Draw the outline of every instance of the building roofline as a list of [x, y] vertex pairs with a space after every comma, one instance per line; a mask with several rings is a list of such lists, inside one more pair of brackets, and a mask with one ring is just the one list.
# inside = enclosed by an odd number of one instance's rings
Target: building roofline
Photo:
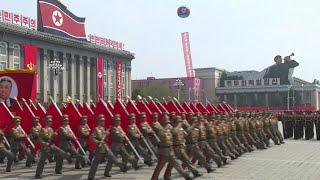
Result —
[[[148, 79], [135, 79], [131, 81], [149, 81], [164, 80], [169, 80], [173, 79], [171, 80], [176, 79], [188, 79], [188, 77], [177, 77], [173, 78], [162, 78]], [[194, 77], [194, 79], [198, 79], [200, 78]]]
[[222, 71], [226, 71], [227, 70], [215, 67], [208, 67], [204, 68], [194, 68], [194, 70], [209, 70], [213, 69]]
[[34, 30], [30, 29], [20, 26], [0, 22], [0, 32], [14, 34], [28, 38], [32, 38], [38, 40], [45, 41], [51, 43], [59, 44], [86, 50], [93, 51], [101, 53], [110, 54], [127, 58], [131, 60], [135, 58], [135, 54], [131, 52], [124, 50], [120, 50], [108, 47], [97, 45], [94, 44], [86, 41], [82, 41], [70, 38], [64, 37], [59, 36], [47, 33]]

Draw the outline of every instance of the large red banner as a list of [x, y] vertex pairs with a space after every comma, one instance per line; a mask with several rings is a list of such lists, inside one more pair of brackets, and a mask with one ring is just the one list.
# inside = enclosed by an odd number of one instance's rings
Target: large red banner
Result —
[[98, 94], [98, 98], [103, 98], [103, 58], [104, 57], [100, 56], [97, 59], [97, 84]]
[[4, 71], [0, 71], [0, 102], [4, 102], [9, 107], [15, 102], [15, 98], [22, 99], [20, 98], [28, 99], [32, 99], [33, 95], [33, 93], [37, 91], [35, 90], [33, 85], [36, 80], [35, 72], [34, 71], [26, 70], [8, 70]]
[[116, 96], [117, 94], [117, 99], [122, 99], [122, 63], [121, 61], [117, 61], [116, 64], [116, 82], [117, 92]]
[[37, 91], [38, 81], [37, 83], [38, 77], [37, 79], [38, 74], [36, 73], [37, 63], [37, 47], [33, 45], [29, 44], [26, 44], [24, 46], [23, 45], [25, 58], [24, 63], [24, 68], [27, 69], [31, 71], [35, 71], [35, 79], [33, 82], [31, 95], [30, 99], [33, 100], [37, 99]]
[[76, 16], [70, 12], [67, 8], [58, 1], [56, 0], [39, 0], [39, 17], [41, 19], [37, 21], [39, 21], [39, 25], [43, 30], [43, 31], [54, 34], [63, 36], [67, 36], [78, 39], [82, 40], [86, 40], [85, 25], [85, 18], [81, 18]]
[[189, 37], [189, 33], [187, 32], [183, 32], [185, 33], [181, 33], [182, 38], [182, 42], [184, 55], [185, 62], [187, 74], [187, 77], [195, 77], [193, 70], [192, 60], [191, 55], [191, 51]]

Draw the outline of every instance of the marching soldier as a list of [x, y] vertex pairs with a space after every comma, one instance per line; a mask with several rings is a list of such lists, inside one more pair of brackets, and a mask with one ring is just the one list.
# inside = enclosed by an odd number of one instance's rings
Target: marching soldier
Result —
[[[89, 160], [91, 161], [93, 157], [93, 152], [90, 152], [87, 142], [90, 135], [91, 130], [88, 124], [87, 125], [88, 117], [86, 116], [81, 116], [80, 119], [81, 123], [78, 129], [79, 135], [80, 135], [80, 139], [79, 140], [80, 144], [85, 152], [89, 151]], [[77, 161], [76, 164], [77, 167], [80, 167], [80, 163], [79, 165], [80, 162], [82, 167], [83, 167], [87, 166], [83, 158], [82, 161], [82, 162]], [[81, 150], [79, 148], [78, 153], [81, 154], [82, 154]], [[88, 163], [90, 163], [89, 161]]]
[[217, 133], [217, 140], [218, 144], [222, 151], [225, 156], [229, 156], [231, 159], [232, 160], [237, 158], [237, 156], [232, 152], [231, 151], [227, 145], [226, 144], [226, 137], [224, 135], [223, 125], [219, 122], [221, 121], [216, 121], [214, 126]]
[[299, 113], [294, 120], [294, 139], [300, 139], [302, 138], [304, 134], [303, 127], [305, 114], [303, 113], [304, 114]]
[[275, 144], [278, 145], [279, 145], [279, 139], [274, 135], [276, 134], [272, 133], [272, 127], [271, 122], [272, 120], [270, 118], [266, 117], [263, 120], [263, 129], [266, 134], [266, 136], [268, 140], [268, 142], [271, 138]]
[[242, 117], [239, 117], [237, 121], [236, 119], [235, 125], [236, 123], [236, 130], [237, 136], [242, 144], [246, 147], [247, 151], [251, 152], [255, 150], [250, 146], [250, 145], [248, 140], [244, 132], [244, 123]]
[[[183, 169], [179, 163], [176, 156], [174, 155], [173, 146], [172, 148], [173, 143], [173, 139], [172, 134], [170, 128], [162, 128], [160, 129], [159, 130], [159, 137], [160, 139], [158, 151], [158, 162], [156, 167], [153, 173], [151, 180], [158, 180], [159, 175], [166, 163], [168, 163], [176, 169], [179, 173], [181, 175], [187, 180], [189, 180], [193, 179], [187, 172], [183, 170]], [[170, 123], [169, 120], [168, 116], [164, 113], [162, 120], [163, 124], [167, 124]], [[172, 172], [167, 172], [168, 175]], [[165, 177], [165, 179], [167, 178], [169, 177]]]
[[286, 131], [285, 129], [286, 138], [284, 139], [288, 138], [292, 138], [294, 133], [294, 124], [296, 116], [297, 116], [295, 112], [289, 113], [291, 114], [287, 113], [287, 115], [285, 117], [285, 124], [284, 122], [285, 127]]
[[[63, 151], [71, 154], [71, 157], [76, 158], [75, 169], [81, 169], [80, 162], [84, 161], [83, 158], [83, 156], [77, 152], [73, 144], [73, 141], [77, 139], [76, 138], [69, 125], [69, 119], [68, 115], [62, 115], [61, 117], [61, 121], [62, 125], [58, 130], [58, 131], [60, 138], [60, 147]], [[64, 157], [59, 154], [56, 157], [56, 168], [55, 170], [56, 174], [62, 174], [62, 170], [63, 162]]]
[[[174, 153], [177, 158], [182, 161], [184, 167], [186, 167], [191, 171], [194, 176], [194, 177], [198, 177], [201, 176], [201, 175], [198, 170], [194, 167], [191, 161], [186, 153], [185, 146], [185, 132], [183, 128], [181, 127], [181, 123], [182, 121], [180, 116], [176, 116], [171, 122], [173, 127], [171, 130], [172, 135], [173, 139], [173, 147]], [[172, 164], [169, 163], [165, 172], [165, 179], [169, 179], [171, 175], [172, 168], [173, 168]]]
[[11, 168], [14, 160], [14, 154], [9, 150], [10, 148], [8, 143], [7, 145], [5, 138], [6, 138], [4, 133], [1, 129], [0, 131], [0, 152], [1, 156], [7, 157], [7, 161], [6, 172], [11, 172]]
[[[147, 145], [144, 146], [142, 145], [143, 141], [143, 136], [136, 125], [136, 119], [134, 114], [129, 114], [128, 118], [129, 122], [128, 131], [128, 137], [134, 147], [137, 151], [144, 159], [144, 163], [149, 166], [152, 166], [152, 158], [147, 149], [143, 148]], [[136, 157], [136, 158], [138, 162], [138, 157]]]
[[309, 113], [305, 115], [305, 138], [306, 140], [313, 139], [314, 135], [314, 126], [313, 119], [311, 113], [312, 112], [307, 112]]
[[274, 115], [270, 114], [271, 119], [270, 120], [271, 131], [272, 131], [276, 139], [278, 139], [278, 142], [282, 144], [284, 144], [284, 139], [279, 129], [278, 125], [278, 121], [276, 117]]
[[[123, 131], [120, 125], [121, 125], [121, 119], [119, 114], [115, 114], [113, 118], [114, 125], [112, 126], [111, 131], [112, 142], [111, 149], [115, 156], [119, 155], [122, 157], [122, 161], [127, 167], [127, 162], [129, 162], [131, 163], [133, 168], [137, 170], [138, 169], [139, 169], [138, 165], [138, 161], [135, 157], [130, 155], [127, 151], [125, 147], [125, 143], [127, 143], [128, 139], [126, 139], [126, 135]], [[112, 166], [113, 161], [108, 161], [107, 166], [107, 170], [104, 172], [108, 174], [109, 174], [110, 171]]]
[[195, 116], [191, 116], [189, 117], [190, 127], [187, 132], [186, 143], [187, 153], [191, 159], [192, 158], [198, 160], [201, 166], [206, 168], [207, 172], [209, 173], [215, 170], [215, 169], [211, 167], [207, 161], [205, 156], [201, 150], [199, 146], [199, 129], [196, 127], [200, 124]]
[[[153, 113], [152, 118], [152, 128], [154, 132], [155, 132], [158, 137], [159, 135], [159, 134], [163, 127], [162, 126], [158, 121], [158, 113]], [[165, 115], [165, 114], [166, 113], [162, 114]]]
[[106, 166], [104, 173], [105, 178], [106, 177], [111, 177], [110, 172], [113, 163], [114, 164], [115, 164], [120, 167], [120, 168], [122, 172], [126, 172], [127, 170], [124, 163], [123, 165], [115, 156], [110, 149], [107, 144], [107, 138], [109, 134], [108, 133], [105, 129], [105, 118], [103, 114], [100, 114], [97, 118], [97, 125], [98, 125], [94, 130], [91, 138], [92, 140], [96, 145], [95, 155], [91, 164], [91, 165], [88, 176], [88, 180], [93, 180], [95, 176], [98, 166], [102, 160], [106, 157], [108, 158], [108, 165], [110, 166]]
[[241, 142], [237, 135], [237, 131], [236, 126], [234, 115], [232, 115], [232, 117], [229, 122], [230, 136], [232, 141], [234, 142], [235, 146], [236, 146], [243, 152], [247, 152], [249, 151]]
[[158, 150], [154, 147], [158, 145], [158, 137], [155, 136], [157, 136], [151, 127], [148, 123], [146, 117], [146, 115], [143, 111], [140, 115], [140, 132], [142, 133], [146, 140], [149, 146], [151, 147], [152, 151], [156, 153], [157, 151]]
[[[41, 147], [40, 152], [38, 163], [37, 165], [35, 178], [39, 179], [42, 178], [43, 169], [45, 164], [46, 159], [49, 158], [49, 155], [53, 155], [53, 154], [57, 156], [59, 153], [59, 156], [69, 157], [69, 154], [66, 153], [55, 145], [56, 134], [52, 128], [51, 129], [52, 123], [52, 116], [49, 115], [45, 117], [45, 127], [41, 129], [39, 136], [39, 139], [41, 143]], [[57, 168], [57, 163], [56, 165], [56, 170]]]
[[[210, 146], [207, 141], [206, 126], [205, 128], [204, 123], [206, 123], [206, 118], [205, 120], [201, 114], [199, 117], [199, 122], [195, 127], [199, 129], [199, 136], [198, 143], [200, 148], [205, 155], [206, 155], [207, 159], [208, 160], [213, 159], [219, 168], [220, 167], [222, 166], [222, 158], [218, 155], [216, 153]], [[228, 159], [224, 159], [224, 163], [226, 163], [226, 160]]]
[[39, 122], [39, 117], [36, 116], [32, 118], [33, 126], [31, 129], [31, 133], [29, 135], [31, 141], [35, 144], [39, 139], [40, 132], [42, 127], [40, 123]]
[[11, 135], [10, 133], [11, 139], [11, 149], [16, 159], [18, 152], [21, 153], [28, 155], [27, 156], [26, 167], [31, 167], [32, 165], [33, 160], [33, 156], [31, 153], [30, 149], [27, 148], [25, 144], [25, 140], [28, 138], [21, 126], [21, 118], [18, 116], [14, 116], [16, 117], [13, 117], [14, 126], [11, 130]]

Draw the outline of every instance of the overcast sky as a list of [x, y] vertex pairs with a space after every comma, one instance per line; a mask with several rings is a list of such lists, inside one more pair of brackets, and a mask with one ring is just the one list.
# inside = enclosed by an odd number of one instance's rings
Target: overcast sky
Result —
[[[320, 23], [320, 2], [315, 0], [183, 0], [62, 0], [75, 15], [86, 17], [86, 29], [87, 33], [99, 35], [124, 42], [127, 50], [134, 52], [136, 56], [132, 63], [132, 78], [136, 79], [150, 76], [161, 77], [169, 77], [186, 76], [181, 40], [181, 32], [189, 31], [190, 35], [193, 64], [194, 68], [205, 67], [217, 67], [231, 71], [240, 70], [260, 70], [274, 63], [273, 58], [278, 54], [284, 56], [289, 55], [292, 51], [296, 54], [295, 58], [301, 65], [295, 69], [294, 76], [310, 81], [319, 77]], [[36, 0], [0, 0], [0, 9], [4, 9], [36, 18]], [[177, 8], [182, 5], [187, 5], [191, 10], [191, 15], [185, 19], [179, 18], [176, 13]]]

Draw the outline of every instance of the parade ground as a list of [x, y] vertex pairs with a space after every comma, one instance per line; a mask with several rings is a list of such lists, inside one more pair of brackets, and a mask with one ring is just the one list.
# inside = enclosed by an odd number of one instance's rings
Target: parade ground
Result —
[[[239, 158], [230, 162], [230, 164], [221, 168], [217, 168], [213, 173], [207, 174], [204, 169], [199, 168], [203, 175], [200, 179], [231, 180], [245, 180], [249, 179], [260, 180], [270, 180], [285, 179], [300, 180], [302, 179], [315, 180], [320, 178], [320, 142], [313, 140], [293, 140], [289, 139], [285, 144], [278, 146], [271, 145], [272, 147], [263, 151], [257, 150], [253, 152], [244, 154]], [[58, 175], [54, 174], [54, 163], [48, 164], [45, 167], [43, 179], [62, 180], [68, 180], [87, 179], [87, 176], [89, 169], [85, 168], [81, 170], [74, 170], [74, 164], [69, 165], [66, 161], [63, 170], [63, 175]], [[25, 168], [23, 161], [14, 166], [11, 172], [6, 174], [4, 164], [0, 164], [0, 179], [6, 179], [10, 180], [21, 179], [33, 179], [36, 166], [29, 168]], [[137, 171], [131, 170], [124, 174], [119, 172], [119, 168], [114, 167], [112, 173], [112, 177], [107, 179], [119, 180], [130, 179], [149, 180], [155, 167], [156, 166], [150, 167], [143, 166], [142, 168]], [[103, 175], [105, 164], [101, 164], [97, 173], [96, 179], [106, 179]], [[183, 179], [174, 171], [172, 175], [174, 179]]]

